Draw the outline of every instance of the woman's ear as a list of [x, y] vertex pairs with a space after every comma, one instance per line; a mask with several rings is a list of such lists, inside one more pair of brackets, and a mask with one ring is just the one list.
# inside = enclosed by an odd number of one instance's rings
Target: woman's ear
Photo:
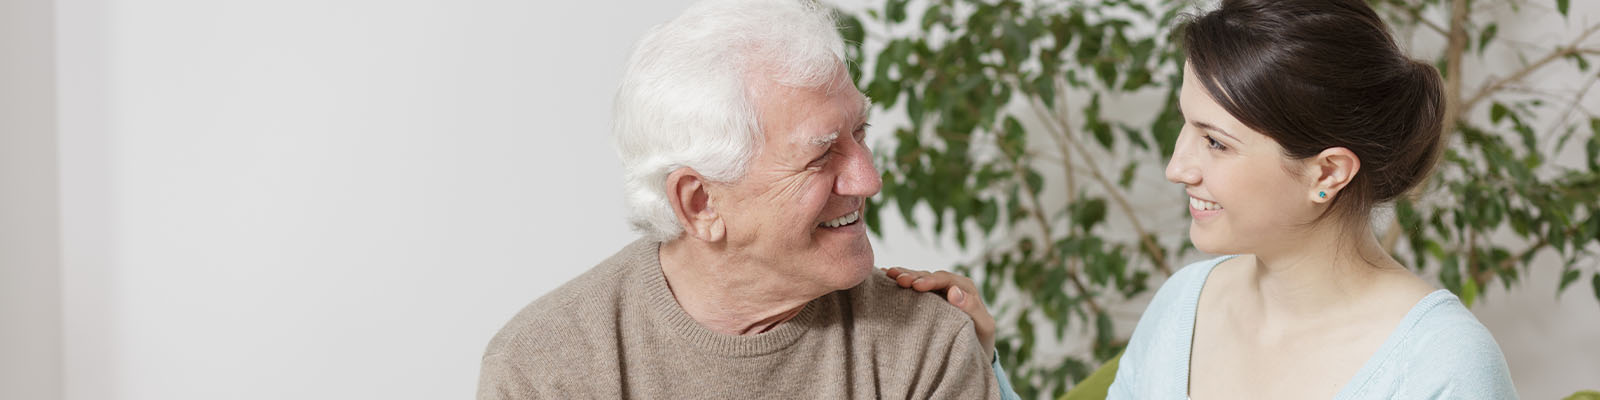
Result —
[[671, 172], [666, 179], [666, 195], [677, 218], [679, 225], [683, 227], [685, 236], [707, 242], [719, 242], [725, 237], [726, 229], [721, 216], [716, 213], [708, 186], [710, 182], [691, 168], [683, 167]]
[[1339, 191], [1348, 185], [1354, 178], [1359, 171], [1361, 166], [1359, 158], [1351, 151], [1343, 147], [1334, 147], [1325, 150], [1310, 159], [1309, 172], [1314, 179], [1314, 183], [1308, 195], [1313, 202], [1320, 203], [1331, 202]]

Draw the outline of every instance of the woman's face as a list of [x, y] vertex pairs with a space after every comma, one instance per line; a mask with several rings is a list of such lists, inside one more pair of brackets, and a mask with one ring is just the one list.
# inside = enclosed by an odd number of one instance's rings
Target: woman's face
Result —
[[1227, 112], [1211, 97], [1186, 63], [1180, 97], [1180, 108], [1185, 121], [1165, 172], [1167, 180], [1185, 185], [1191, 217], [1190, 237], [1197, 249], [1210, 254], [1234, 254], [1257, 253], [1283, 245], [1294, 245], [1307, 222], [1314, 220], [1320, 211], [1307, 195], [1316, 177], [1306, 173], [1310, 167], [1306, 162], [1287, 159], [1281, 146], [1270, 138], [1244, 125]]

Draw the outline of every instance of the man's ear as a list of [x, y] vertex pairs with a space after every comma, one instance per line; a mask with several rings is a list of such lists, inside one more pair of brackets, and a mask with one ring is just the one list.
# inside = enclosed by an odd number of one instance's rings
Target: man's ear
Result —
[[1334, 147], [1325, 150], [1310, 159], [1309, 172], [1314, 177], [1314, 183], [1308, 195], [1313, 202], [1320, 203], [1331, 202], [1339, 191], [1348, 185], [1360, 170], [1361, 164], [1359, 158], [1349, 149], [1342, 147]]
[[722, 218], [714, 209], [707, 186], [710, 182], [691, 168], [683, 167], [671, 172], [666, 178], [666, 195], [685, 235], [706, 242], [719, 242], [724, 238], [726, 231]]

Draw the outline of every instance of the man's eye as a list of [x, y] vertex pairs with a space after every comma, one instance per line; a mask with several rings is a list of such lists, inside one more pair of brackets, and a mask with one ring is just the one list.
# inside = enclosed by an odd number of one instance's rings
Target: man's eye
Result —
[[832, 152], [831, 150], [813, 160], [809, 165], [812, 167], [819, 167], [827, 162], [831, 158]]

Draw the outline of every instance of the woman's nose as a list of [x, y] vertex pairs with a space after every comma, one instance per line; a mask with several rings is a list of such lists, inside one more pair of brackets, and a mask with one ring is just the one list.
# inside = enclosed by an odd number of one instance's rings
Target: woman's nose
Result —
[[1177, 143], [1174, 148], [1174, 152], [1165, 169], [1165, 176], [1170, 182], [1188, 185], [1194, 185], [1199, 183], [1200, 177], [1199, 169], [1193, 164], [1193, 155], [1190, 149], [1192, 146], [1185, 145], [1187, 135], [1180, 135]]

